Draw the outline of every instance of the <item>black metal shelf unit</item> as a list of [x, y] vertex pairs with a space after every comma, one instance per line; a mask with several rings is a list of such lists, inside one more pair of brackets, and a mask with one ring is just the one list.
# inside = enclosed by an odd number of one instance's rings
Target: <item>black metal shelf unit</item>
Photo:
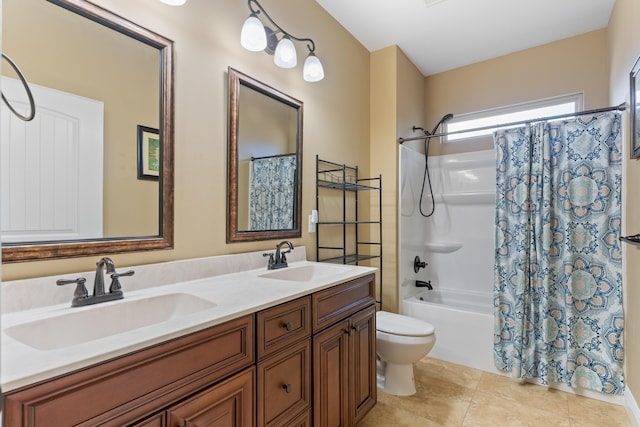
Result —
[[[366, 260], [370, 266], [372, 260], [377, 260], [377, 266], [379, 270], [377, 302], [381, 308], [382, 301], [382, 176], [370, 178], [359, 178], [358, 166], [350, 166], [321, 159], [316, 154], [316, 207], [319, 219], [316, 230], [316, 261], [321, 262], [326, 262], [357, 265]], [[341, 217], [330, 220], [322, 220], [329, 217], [329, 212], [321, 212], [321, 198], [327, 191], [336, 190], [342, 193], [341, 207], [342, 211]], [[372, 196], [370, 209], [374, 210], [374, 200], [378, 203], [378, 220], [364, 219], [359, 218], [358, 193], [363, 191], [377, 192], [377, 199]], [[330, 236], [335, 239], [331, 245], [321, 244], [321, 230], [336, 227], [341, 227], [342, 239], [339, 243], [335, 232]], [[360, 241], [361, 232], [360, 225], [374, 226], [378, 228], [377, 233], [368, 232], [373, 237], [376, 233], [378, 238], [372, 237], [367, 241]], [[348, 207], [352, 208], [349, 214]]]

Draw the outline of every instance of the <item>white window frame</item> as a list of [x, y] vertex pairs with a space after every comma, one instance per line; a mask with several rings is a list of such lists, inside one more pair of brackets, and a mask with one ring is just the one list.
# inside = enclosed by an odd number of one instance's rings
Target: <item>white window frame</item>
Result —
[[[578, 112], [583, 110], [583, 92], [569, 94], [521, 103], [474, 112], [456, 115], [443, 126], [443, 133], [489, 126], [528, 120], [533, 120], [545, 117]], [[493, 133], [499, 126], [481, 131], [458, 133], [442, 136], [441, 143], [472, 142], [491, 139]], [[502, 125], [501, 129], [507, 128]]]

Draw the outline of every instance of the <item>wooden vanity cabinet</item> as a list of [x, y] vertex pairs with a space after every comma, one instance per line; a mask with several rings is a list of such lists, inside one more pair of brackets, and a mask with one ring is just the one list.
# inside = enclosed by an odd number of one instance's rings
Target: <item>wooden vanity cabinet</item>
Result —
[[314, 293], [309, 297], [302, 298], [256, 313], [257, 323], [256, 327], [258, 360], [257, 388], [258, 408], [258, 426], [307, 427], [313, 425], [318, 427], [333, 426], [349, 427], [356, 425], [376, 403], [375, 299], [375, 276], [372, 274]]
[[354, 426], [376, 403], [374, 274], [371, 274], [210, 328], [168, 341], [67, 374], [9, 392], [4, 397], [4, 427], [81, 426], [190, 427], [212, 426], [237, 427], [266, 426], [271, 427]]
[[314, 426], [355, 426], [377, 402], [375, 332], [375, 305], [374, 276], [370, 275], [313, 294], [312, 307], [314, 334], [313, 338], [314, 390], [313, 414]]

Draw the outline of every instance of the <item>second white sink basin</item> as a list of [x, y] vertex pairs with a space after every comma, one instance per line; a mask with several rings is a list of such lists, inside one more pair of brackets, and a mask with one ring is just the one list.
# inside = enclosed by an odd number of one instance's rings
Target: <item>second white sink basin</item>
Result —
[[215, 307], [216, 303], [185, 293], [172, 293], [140, 299], [123, 300], [110, 304], [92, 306], [86, 309], [73, 309], [61, 315], [37, 320], [9, 327], [5, 331], [7, 335], [26, 345], [39, 350], [53, 350], [118, 334], [174, 319], [185, 315]]
[[259, 277], [272, 279], [292, 281], [307, 282], [342, 273], [346, 270], [344, 266], [328, 264], [309, 264], [298, 267], [288, 267], [281, 269], [268, 272], [259, 276]]

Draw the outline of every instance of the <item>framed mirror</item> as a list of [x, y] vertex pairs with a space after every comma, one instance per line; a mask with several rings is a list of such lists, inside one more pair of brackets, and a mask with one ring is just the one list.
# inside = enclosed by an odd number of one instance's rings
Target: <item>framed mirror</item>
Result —
[[640, 90], [640, 56], [636, 61], [630, 73], [630, 158], [634, 159], [640, 157], [640, 97], [638, 93]]
[[228, 181], [227, 242], [238, 242], [301, 237], [302, 141], [303, 103], [230, 67], [228, 71], [229, 93], [228, 113], [229, 117], [228, 134]]
[[[28, 123], [14, 121], [6, 109], [2, 109], [1, 142], [2, 177], [1, 184], [2, 258], [4, 263], [172, 248], [173, 241], [173, 42], [120, 16], [84, 0], [3, 0], [2, 50], [18, 64], [32, 87], [36, 104], [36, 118]], [[10, 67], [2, 67], [2, 91], [10, 97], [12, 93]], [[144, 172], [154, 179], [139, 179], [139, 156], [144, 156], [149, 168]], [[17, 94], [11, 102], [17, 105], [24, 104], [24, 94]], [[138, 134], [141, 127], [148, 130], [141, 142]]]

